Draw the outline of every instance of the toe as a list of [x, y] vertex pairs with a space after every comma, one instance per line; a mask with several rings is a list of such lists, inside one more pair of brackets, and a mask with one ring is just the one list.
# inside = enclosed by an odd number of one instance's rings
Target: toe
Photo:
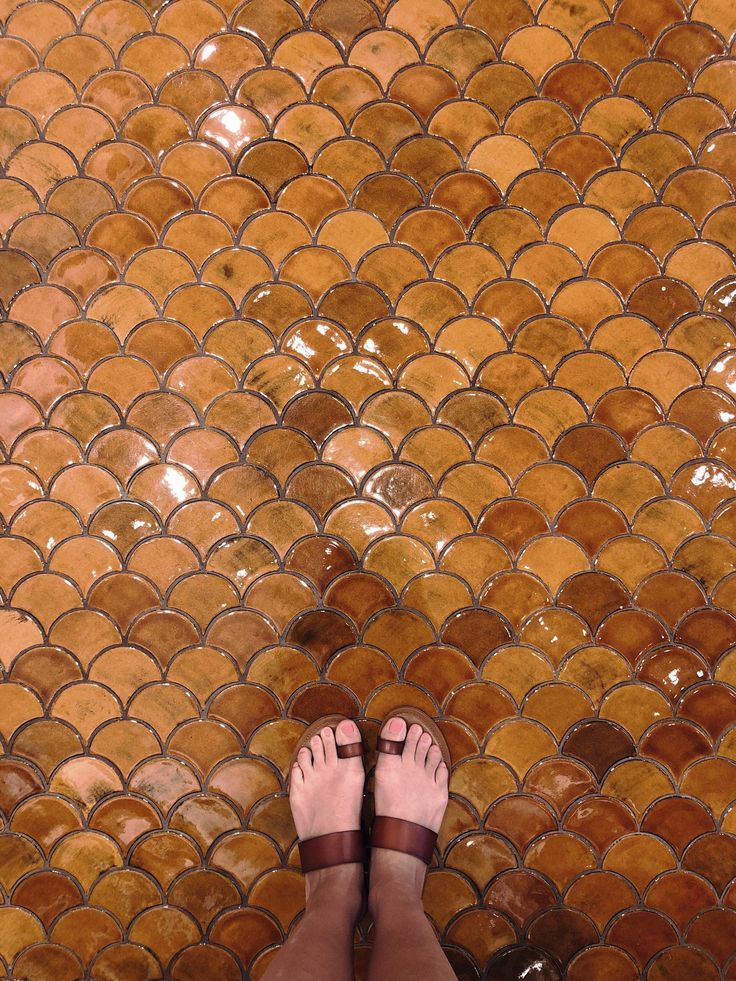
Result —
[[361, 740], [360, 730], [354, 721], [349, 719], [344, 719], [339, 722], [335, 733], [337, 745], [346, 745], [358, 742]]
[[415, 754], [415, 760], [419, 765], [424, 766], [426, 762], [427, 755], [432, 744], [432, 738], [429, 733], [423, 731], [417, 743]]
[[437, 767], [442, 759], [442, 755], [441, 751], [437, 745], [433, 744], [430, 748], [427, 754], [426, 767], [432, 776], [435, 775]]
[[331, 727], [327, 726], [322, 729], [320, 733], [324, 749], [325, 761], [327, 765], [335, 765], [337, 762], [337, 753], [335, 737], [335, 733]]
[[403, 759], [413, 762], [416, 757], [417, 744], [423, 731], [420, 725], [413, 723], [409, 728], [407, 734], [406, 741], [402, 755]]
[[400, 741], [405, 738], [407, 731], [407, 725], [406, 720], [399, 716], [395, 716], [383, 725], [380, 735], [384, 738], [393, 741]]
[[436, 771], [435, 778], [436, 782], [445, 786], [447, 786], [449, 777], [449, 771], [446, 763], [443, 761], [439, 763]]
[[325, 763], [325, 751], [324, 744], [320, 735], [317, 733], [311, 737], [310, 744], [312, 752], [315, 768], [321, 768]]
[[290, 785], [292, 789], [296, 787], [302, 787], [304, 784], [304, 776], [301, 768], [299, 762], [295, 761], [291, 768], [291, 774]]
[[313, 767], [313, 763], [312, 754], [309, 748], [304, 745], [299, 751], [297, 755], [297, 760], [303, 776], [307, 776]]

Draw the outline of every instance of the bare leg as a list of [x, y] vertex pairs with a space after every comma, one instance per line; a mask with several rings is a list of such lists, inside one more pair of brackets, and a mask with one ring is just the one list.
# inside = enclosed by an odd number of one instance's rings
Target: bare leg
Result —
[[306, 874], [310, 884], [305, 913], [270, 964], [261, 981], [353, 981], [353, 953], [354, 933], [362, 902], [363, 868], [357, 864], [346, 864]]
[[[375, 939], [370, 964], [369, 981], [456, 981], [456, 977], [424, 912], [421, 898], [427, 865], [413, 856], [392, 850], [375, 848], [372, 853], [368, 905], [375, 924]], [[411, 820], [438, 831], [448, 801], [448, 771], [437, 745], [416, 723], [410, 727], [401, 757], [379, 754], [375, 775], [375, 813]], [[401, 739], [406, 730], [406, 721], [392, 719], [381, 733], [385, 738]]]
[[[348, 863], [305, 873], [306, 912], [265, 971], [263, 981], [353, 981], [353, 945], [355, 926], [361, 910], [363, 885], [363, 866], [358, 863]], [[300, 840], [343, 830], [359, 830], [362, 798], [365, 774], [361, 757], [338, 759], [335, 735], [329, 726], [311, 738], [310, 749], [302, 747], [292, 770], [289, 796], [296, 829]], [[344, 745], [355, 741], [360, 736], [356, 725], [350, 721], [341, 721], [337, 728], [337, 743]]]

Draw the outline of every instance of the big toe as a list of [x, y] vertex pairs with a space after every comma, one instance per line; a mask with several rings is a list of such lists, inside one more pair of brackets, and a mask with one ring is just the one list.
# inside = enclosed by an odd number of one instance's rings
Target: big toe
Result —
[[349, 719], [342, 719], [339, 723], [335, 730], [336, 734], [336, 743], [339, 745], [346, 745], [360, 741], [361, 739], [360, 731], [355, 722]]
[[381, 732], [381, 737], [385, 738], [391, 741], [401, 741], [406, 737], [407, 731], [407, 724], [405, 719], [400, 716], [394, 716], [383, 725]]

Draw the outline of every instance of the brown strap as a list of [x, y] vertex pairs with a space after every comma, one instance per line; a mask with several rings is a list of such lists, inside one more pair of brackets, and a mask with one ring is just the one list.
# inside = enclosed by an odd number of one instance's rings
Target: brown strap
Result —
[[431, 862], [437, 837], [437, 833], [419, 824], [401, 819], [385, 816], [375, 816], [373, 823], [370, 843], [371, 847], [385, 848], [412, 854], [427, 864]]
[[363, 742], [356, 742], [351, 744], [341, 745], [337, 745], [337, 756], [340, 758], [349, 758], [363, 755]]
[[330, 833], [305, 840], [298, 843], [302, 871], [305, 873], [327, 867], [347, 863], [363, 863], [365, 859], [365, 851], [362, 832], [357, 830]]
[[377, 751], [395, 755], [401, 755], [405, 742], [405, 738], [400, 740], [390, 740], [379, 736], [377, 740]]

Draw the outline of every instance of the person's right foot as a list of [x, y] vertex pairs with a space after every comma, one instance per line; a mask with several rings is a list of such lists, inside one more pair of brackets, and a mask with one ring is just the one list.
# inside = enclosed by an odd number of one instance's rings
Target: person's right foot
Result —
[[[447, 806], [449, 772], [439, 747], [430, 734], [415, 722], [407, 729], [406, 719], [395, 717], [382, 727], [381, 737], [399, 742], [406, 735], [406, 742], [401, 755], [379, 753], [374, 775], [374, 808], [376, 816], [388, 816], [414, 822], [438, 832]], [[387, 891], [401, 891], [408, 897], [421, 898], [426, 869], [425, 863], [415, 856], [389, 849], [372, 848], [368, 905], [375, 919], [375, 912], [380, 906], [380, 897]]]

